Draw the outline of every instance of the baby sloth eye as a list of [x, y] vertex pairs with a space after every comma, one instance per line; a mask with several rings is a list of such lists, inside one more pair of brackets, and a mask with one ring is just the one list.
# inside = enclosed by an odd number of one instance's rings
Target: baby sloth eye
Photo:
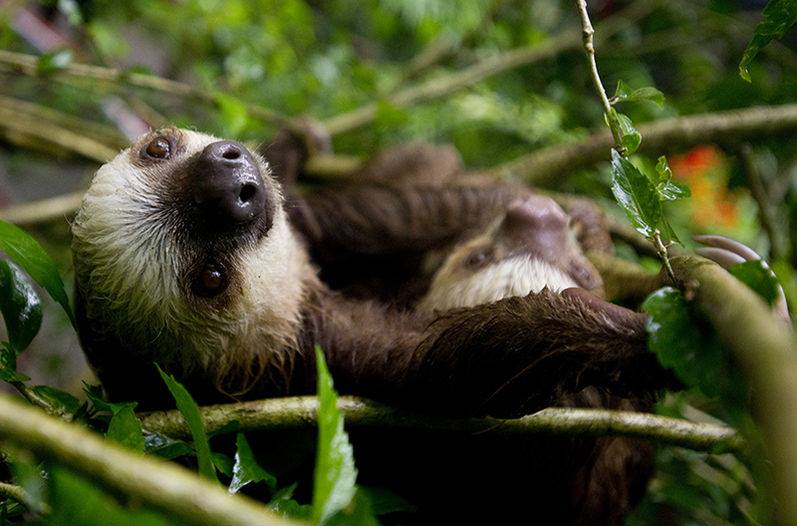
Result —
[[163, 160], [169, 158], [171, 154], [171, 144], [166, 138], [158, 137], [149, 142], [144, 151], [146, 156], [153, 159]]
[[225, 290], [227, 286], [227, 280], [225, 274], [216, 265], [210, 264], [201, 270], [194, 284], [193, 290], [198, 296], [207, 297], [213, 297], [219, 294]]
[[492, 255], [489, 250], [479, 250], [469, 255], [465, 262], [466, 266], [473, 269], [479, 268], [483, 266], [490, 261]]

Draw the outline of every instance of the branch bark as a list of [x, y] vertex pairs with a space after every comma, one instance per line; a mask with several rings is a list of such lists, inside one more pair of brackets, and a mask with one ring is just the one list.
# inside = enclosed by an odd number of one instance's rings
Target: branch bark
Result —
[[[637, 127], [643, 138], [639, 151], [659, 153], [697, 144], [744, 139], [752, 140], [762, 137], [797, 131], [797, 103], [778, 106], [769, 106], [672, 118], [641, 125]], [[542, 185], [549, 184], [567, 172], [586, 167], [609, 159], [610, 149], [614, 143], [611, 133], [607, 130], [594, 133], [583, 140], [547, 147], [490, 169], [484, 170], [479, 174], [499, 178], [517, 178], [532, 184]]]
[[785, 324], [774, 317], [766, 303], [750, 289], [719, 266], [705, 259], [693, 256], [678, 256], [672, 259], [673, 268], [680, 281], [694, 284], [694, 299], [701, 305], [720, 336], [751, 383], [753, 409], [754, 415], [761, 429], [768, 459], [772, 468], [778, 523], [785, 526], [797, 524], [797, 453], [797, 421], [794, 417], [797, 412], [797, 343], [794, 332]]
[[[602, 435], [620, 435], [651, 439], [663, 443], [705, 451], [724, 452], [739, 450], [743, 443], [734, 430], [724, 426], [691, 423], [687, 421], [641, 413], [589, 409], [551, 408], [517, 419], [476, 418], [472, 419], [444, 419], [416, 414], [355, 397], [344, 396], [339, 398], [338, 404], [347, 426], [376, 428], [451, 431], [467, 433], [488, 433], [516, 435], [548, 434], [597, 436]], [[318, 400], [314, 397], [291, 397], [203, 407], [201, 411], [206, 428], [210, 433], [222, 430], [224, 426], [236, 421], [240, 426], [236, 430], [248, 431], [253, 430], [313, 427], [317, 426]], [[178, 411], [165, 411], [140, 415], [145, 429], [175, 437], [189, 438], [190, 432]]]
[[228, 494], [223, 488], [203, 480], [181, 467], [156, 458], [137, 454], [110, 443], [80, 426], [63, 422], [6, 395], [0, 395], [0, 437], [62, 464], [113, 489], [172, 514], [189, 523], [203, 526], [208, 524], [233, 526], [242, 525], [273, 525], [288, 526], [300, 524], [277, 515], [247, 498]]

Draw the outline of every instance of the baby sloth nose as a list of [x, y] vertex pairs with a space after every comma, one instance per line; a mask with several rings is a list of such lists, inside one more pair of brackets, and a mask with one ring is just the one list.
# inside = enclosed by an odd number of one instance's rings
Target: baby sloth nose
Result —
[[533, 196], [514, 202], [508, 208], [500, 227], [499, 234], [503, 239], [506, 246], [511, 247], [513, 251], [526, 252], [536, 257], [551, 263], [557, 262], [568, 249], [569, 219], [563, 210], [551, 198], [540, 196]]
[[248, 150], [240, 143], [233, 141], [219, 141], [209, 145], [202, 151], [197, 160], [194, 201], [199, 207], [203, 216], [222, 227], [230, 225], [249, 223], [265, 211], [266, 193], [257, 164]]
[[508, 233], [528, 233], [541, 230], [564, 230], [568, 224], [568, 217], [558, 204], [548, 197], [538, 196], [533, 196], [523, 200], [516, 201], [510, 205], [506, 212], [502, 228]]

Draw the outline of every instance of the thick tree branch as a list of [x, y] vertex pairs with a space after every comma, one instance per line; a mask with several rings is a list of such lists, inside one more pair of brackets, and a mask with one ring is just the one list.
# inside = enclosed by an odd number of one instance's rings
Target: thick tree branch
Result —
[[[735, 431], [727, 427], [708, 424], [697, 424], [681, 420], [640, 413], [587, 409], [551, 408], [517, 419], [480, 418], [476, 419], [444, 419], [416, 414], [355, 397], [339, 397], [338, 406], [344, 416], [347, 426], [357, 427], [456, 431], [466, 433], [486, 433], [520, 435], [544, 434], [579, 435], [620, 435], [651, 439], [658, 442], [706, 451], [721, 452], [738, 450], [743, 444]], [[316, 397], [292, 397], [204, 407], [200, 409], [208, 432], [220, 431], [225, 425], [236, 422], [241, 426], [237, 430], [253, 430], [316, 427], [318, 404]], [[145, 429], [175, 437], [189, 437], [189, 431], [180, 413], [176, 411], [147, 413], [142, 416], [142, 424]]]
[[735, 359], [750, 381], [754, 416], [761, 427], [767, 456], [772, 468], [778, 523], [784, 525], [797, 524], [797, 451], [797, 420], [794, 416], [797, 412], [797, 343], [794, 332], [784, 323], [772, 314], [769, 307], [760, 297], [718, 265], [705, 259], [693, 256], [679, 256], [672, 259], [673, 269], [681, 282], [696, 284], [691, 288], [695, 299], [703, 308], [722, 340], [732, 352]]
[[162, 460], [134, 453], [108, 442], [80, 426], [63, 422], [6, 395], [0, 395], [0, 437], [45, 457], [53, 459], [75, 471], [137, 500], [161, 509], [190, 524], [203, 525], [292, 525], [299, 524], [270, 512], [264, 507], [244, 497], [230, 495], [221, 487], [201, 479], [184, 468]]
[[[637, 127], [643, 139], [639, 151], [657, 153], [675, 150], [696, 144], [745, 139], [752, 140], [762, 137], [797, 131], [797, 103], [779, 106], [767, 106], [665, 119], [641, 125]], [[547, 147], [490, 169], [485, 170], [480, 174], [500, 178], [517, 178], [532, 184], [543, 185], [554, 182], [556, 178], [568, 172], [609, 159], [610, 149], [615, 141], [607, 129], [593, 134], [583, 140]]]

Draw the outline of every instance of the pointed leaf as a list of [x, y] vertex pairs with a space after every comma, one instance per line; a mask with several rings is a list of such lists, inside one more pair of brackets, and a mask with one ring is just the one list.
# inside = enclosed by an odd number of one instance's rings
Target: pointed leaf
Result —
[[637, 131], [629, 117], [621, 113], [617, 113], [617, 118], [618, 120], [622, 146], [626, 149], [628, 155], [634, 153], [639, 147], [641, 143], [641, 134]]
[[108, 438], [131, 449], [139, 451], [143, 451], [145, 447], [145, 441], [142, 432], [141, 424], [134, 412], [135, 402], [121, 404], [113, 414], [107, 431], [105, 435]]
[[752, 39], [744, 53], [739, 65], [739, 72], [741, 77], [749, 82], [751, 81], [748, 68], [760, 49], [766, 46], [771, 40], [782, 37], [790, 27], [797, 23], [797, 0], [770, 0], [763, 11], [763, 21], [757, 25]]
[[184, 418], [190, 429], [197, 456], [200, 474], [207, 479], [218, 481], [212, 460], [209, 442], [198, 406], [184, 386], [171, 375], [166, 373], [156, 365], [161, 376], [175, 400], [178, 409]]
[[648, 100], [656, 104], [661, 107], [664, 102], [664, 96], [662, 92], [653, 87], [644, 87], [633, 90], [623, 81], [619, 80], [614, 96], [611, 99], [612, 104], [627, 101], [636, 102], [634, 101]]
[[616, 150], [612, 150], [612, 191], [618, 203], [625, 212], [635, 229], [647, 237], [652, 237], [662, 218], [662, 210], [656, 189], [648, 178], [642, 173], [629, 161], [619, 154]]
[[235, 460], [232, 470], [232, 480], [229, 487], [229, 493], [236, 493], [246, 485], [252, 482], [265, 482], [272, 491], [276, 488], [276, 478], [258, 465], [255, 457], [243, 433], [238, 433], [236, 441], [237, 449], [235, 456]]
[[0, 250], [4, 251], [8, 257], [20, 266], [60, 304], [68, 315], [74, 327], [75, 321], [57, 266], [35, 239], [13, 224], [0, 220]]
[[0, 259], [0, 306], [5, 322], [11, 346], [18, 353], [26, 349], [39, 330], [42, 318], [41, 302], [28, 277], [13, 263]]
[[317, 385], [319, 404], [318, 425], [319, 429], [317, 454], [314, 478], [313, 507], [313, 523], [322, 524], [351, 503], [355, 493], [355, 482], [357, 473], [354, 463], [352, 447], [343, 426], [343, 418], [337, 407], [337, 396], [320, 347], [316, 346], [315, 351], [317, 366]]

